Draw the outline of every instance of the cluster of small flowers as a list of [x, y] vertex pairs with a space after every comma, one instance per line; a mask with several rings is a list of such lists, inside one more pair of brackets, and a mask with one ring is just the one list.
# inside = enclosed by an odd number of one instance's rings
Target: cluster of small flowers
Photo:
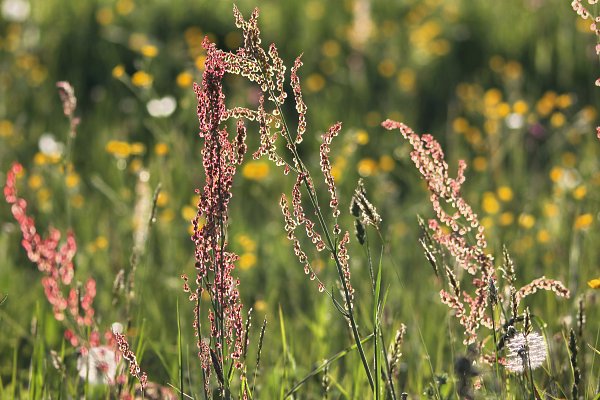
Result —
[[142, 372], [137, 362], [136, 356], [131, 350], [126, 338], [123, 334], [113, 330], [113, 334], [116, 341], [117, 347], [119, 351], [122, 356], [129, 364], [129, 370], [131, 375], [138, 378], [143, 389], [146, 387], [148, 382], [146, 373]]
[[[491, 317], [485, 313], [491, 292], [496, 302], [501, 300], [496, 285], [496, 274], [492, 256], [484, 252], [487, 245], [484, 231], [472, 209], [460, 195], [461, 186], [465, 180], [464, 172], [467, 164], [461, 160], [458, 166], [457, 178], [453, 179], [448, 176], [448, 168], [441, 146], [431, 135], [417, 135], [408, 126], [395, 121], [387, 120], [381, 124], [388, 130], [399, 129], [403, 136], [412, 145], [411, 159], [425, 180], [430, 192], [430, 199], [437, 218], [429, 220], [428, 227], [433, 233], [432, 238], [443, 248], [447, 249], [461, 267], [473, 275], [472, 284], [475, 292], [473, 296], [460, 288], [459, 283], [450, 268], [446, 269], [453, 292], [440, 291], [441, 301], [453, 310], [460, 323], [465, 329], [465, 345], [476, 342], [478, 328], [483, 325], [491, 329], [492, 323]], [[505, 279], [509, 289], [513, 318], [516, 318], [519, 304], [525, 297], [541, 289], [553, 291], [558, 297], [569, 298], [570, 292], [561, 282], [543, 277], [535, 280], [517, 291], [514, 287], [514, 267], [505, 250], [505, 257], [507, 264]], [[430, 263], [436, 263], [433, 251], [426, 245], [426, 254]], [[467, 235], [471, 230], [476, 230], [476, 244], [470, 244]], [[441, 199], [455, 211], [450, 215], [442, 208]], [[444, 231], [443, 226], [449, 228], [450, 234]]]
[[[483, 231], [484, 231], [471, 207], [460, 195], [460, 189], [465, 180], [464, 172], [467, 164], [460, 160], [456, 178], [449, 178], [448, 165], [445, 161], [443, 150], [437, 141], [430, 135], [419, 136], [404, 124], [387, 119], [381, 125], [388, 130], [399, 129], [402, 135], [412, 146], [411, 158], [427, 184], [430, 194], [430, 199], [437, 218], [429, 220], [429, 228], [433, 233], [433, 239], [448, 250], [452, 256], [456, 258], [458, 264], [472, 275], [480, 275], [472, 281], [475, 288], [475, 298], [463, 290], [461, 299], [457, 293], [453, 294], [441, 289], [440, 295], [442, 302], [452, 308], [460, 322], [464, 326], [466, 336], [464, 343], [469, 344], [475, 342], [480, 323], [490, 324], [485, 315], [487, 292], [487, 282], [494, 277], [493, 257], [483, 251], [488, 246]], [[476, 231], [476, 244], [470, 245], [467, 236], [472, 230]], [[441, 200], [456, 210], [451, 216], [442, 206]], [[450, 233], [445, 233], [442, 224], [450, 228]], [[467, 314], [465, 303], [471, 307]], [[465, 224], [459, 222], [464, 218]]]
[[[46, 274], [42, 279], [42, 283], [46, 297], [53, 308], [55, 319], [62, 322], [65, 318], [65, 311], [68, 311], [78, 327], [91, 327], [93, 323], [94, 310], [93, 301], [96, 294], [96, 282], [91, 278], [86, 282], [83, 292], [77, 287], [73, 287], [74, 266], [72, 261], [77, 249], [75, 237], [71, 231], [67, 233], [66, 242], [59, 247], [61, 232], [51, 227], [46, 238], [42, 238], [37, 232], [33, 218], [27, 214], [27, 202], [22, 198], [18, 197], [16, 187], [17, 176], [22, 172], [23, 168], [20, 164], [14, 163], [7, 174], [4, 190], [5, 199], [11, 206], [11, 211], [21, 230], [23, 238], [21, 243], [27, 253], [28, 258], [37, 265], [39, 270]], [[79, 344], [80, 338], [72, 334], [70, 341], [75, 347]], [[66, 299], [62, 291], [65, 287], [70, 288]]]

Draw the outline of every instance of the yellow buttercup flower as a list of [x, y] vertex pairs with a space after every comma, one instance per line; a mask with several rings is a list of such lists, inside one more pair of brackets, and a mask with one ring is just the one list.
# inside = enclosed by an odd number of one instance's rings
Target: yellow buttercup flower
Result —
[[251, 268], [255, 265], [257, 261], [257, 256], [253, 253], [245, 253], [240, 257], [239, 262], [239, 266], [241, 270], [247, 270]]
[[154, 148], [154, 151], [156, 155], [161, 156], [168, 154], [169, 150], [169, 148], [167, 144], [163, 143], [157, 143]]
[[158, 54], [158, 49], [156, 46], [147, 44], [141, 47], [140, 52], [143, 56], [150, 58], [155, 58]]
[[596, 289], [600, 289], [600, 278], [596, 278], [589, 281], [587, 283], [590, 288]]
[[521, 226], [526, 229], [529, 229], [533, 227], [535, 223], [535, 217], [530, 214], [524, 213], [519, 216], [519, 217], [518, 221], [520, 226]]
[[510, 187], [506, 186], [500, 186], [497, 190], [497, 194], [499, 199], [504, 202], [508, 202], [512, 200], [514, 195], [512, 190]]
[[500, 209], [500, 205], [493, 192], [485, 192], [483, 195], [482, 206], [483, 210], [487, 213], [490, 214], [494, 214], [498, 213]]
[[112, 76], [117, 79], [123, 77], [125, 73], [125, 69], [123, 65], [119, 64], [112, 69]]
[[580, 230], [589, 228], [593, 222], [593, 215], [589, 213], [588, 213], [578, 216], [575, 220], [574, 225], [574, 229]]
[[105, 149], [108, 153], [112, 154], [117, 157], [124, 158], [129, 157], [131, 150], [130, 144], [126, 142], [122, 141], [111, 140], [106, 145]]
[[148, 87], [152, 85], [153, 79], [152, 75], [149, 74], [143, 71], [136, 71], [132, 76], [132, 77], [131, 81], [134, 86], [141, 87]]
[[260, 181], [266, 178], [269, 174], [269, 164], [263, 161], [251, 161], [244, 165], [242, 170], [242, 174], [245, 178], [253, 180]]
[[192, 85], [193, 81], [193, 77], [191, 73], [184, 71], [177, 75], [176, 81], [178, 86], [182, 88], [188, 88]]
[[376, 161], [370, 158], [364, 158], [358, 162], [357, 168], [360, 175], [364, 177], [370, 176], [376, 173], [377, 171], [378, 166]]

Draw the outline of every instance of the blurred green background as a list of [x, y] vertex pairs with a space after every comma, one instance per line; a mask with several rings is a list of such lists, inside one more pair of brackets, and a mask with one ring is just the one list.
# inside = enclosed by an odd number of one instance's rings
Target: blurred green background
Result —
[[[417, 215], [432, 216], [427, 195], [410, 161], [408, 147], [397, 133], [384, 132], [379, 125], [386, 117], [403, 121], [419, 132], [432, 132], [445, 148], [452, 171], [460, 157], [469, 163], [464, 196], [479, 214], [496, 258], [505, 244], [515, 259], [521, 285], [540, 275], [561, 279], [574, 293], [574, 300], [559, 302], [544, 293], [532, 301], [532, 308], [554, 328], [550, 333], [558, 335], [573, 314], [579, 297], [598, 304], [585, 282], [598, 276], [599, 145], [595, 136], [597, 113], [595, 36], [564, 0], [507, 0], [503, 1], [443, 0], [241, 1], [236, 4], [246, 16], [258, 5], [263, 44], [276, 43], [288, 69], [302, 52], [304, 64], [300, 73], [308, 109], [308, 133], [301, 150], [317, 174], [319, 136], [334, 122], [343, 121], [342, 135], [333, 143], [332, 162], [344, 211], [359, 177], [364, 177], [370, 197], [382, 215], [386, 247], [384, 259], [385, 281], [390, 288], [386, 317], [390, 340], [401, 322], [408, 324], [403, 384], [411, 393], [421, 392], [432, 372], [451, 372], [450, 347], [463, 351], [460, 339], [453, 343], [437, 321], [453, 322], [436, 294], [440, 288], [418, 245]], [[103, 325], [125, 320], [123, 307], [112, 307], [113, 280], [120, 269], [128, 267], [136, 231], [141, 223], [135, 209], [161, 183], [156, 224], [152, 227], [138, 271], [133, 316], [136, 329], [144, 327], [147, 344], [141, 366], [160, 384], [177, 381], [176, 302], [180, 307], [190, 365], [196, 362], [191, 326], [193, 310], [181, 288], [180, 273], [193, 274], [193, 245], [189, 238], [196, 200], [194, 191], [203, 181], [193, 82], [201, 82], [205, 53], [200, 45], [206, 34], [223, 49], [235, 50], [242, 40], [232, 15], [231, 1], [97, 0], [4, 0], [0, 2], [0, 182], [13, 161], [20, 161], [27, 169], [18, 186], [42, 232], [50, 225], [75, 231], [78, 241], [77, 278], [94, 277], [98, 282], [97, 315]], [[246, 305], [255, 307], [253, 339], [264, 315], [269, 319], [263, 364], [264, 399], [277, 392], [279, 384], [301, 378], [316, 362], [349, 344], [341, 317], [303, 273], [284, 234], [277, 199], [294, 184], [266, 161], [247, 161], [235, 182], [229, 233], [230, 246], [242, 257], [239, 263], [240, 291]], [[11, 383], [13, 348], [17, 346], [18, 375], [26, 382], [32, 350], [31, 322], [36, 319], [48, 350], [61, 347], [62, 327], [53, 320], [39, 281], [40, 274], [20, 247], [20, 233], [6, 205], [0, 207], [0, 296], [9, 296], [0, 307], [0, 379]], [[64, 117], [54, 83], [67, 79], [75, 88], [81, 122], [67, 163], [68, 120]], [[256, 91], [237, 78], [227, 79], [228, 106], [256, 103]], [[363, 250], [352, 243], [354, 287], [368, 299], [369, 283]], [[333, 280], [335, 273], [322, 254], [312, 253], [323, 279]], [[289, 352], [282, 350], [277, 317], [280, 306], [285, 317]], [[356, 366], [342, 363], [339, 369], [340, 386], [349, 385], [343, 369]], [[256, 148], [257, 128], [250, 126], [251, 152]], [[597, 306], [589, 305], [590, 321], [599, 317]], [[352, 220], [344, 214], [345, 229], [352, 229]], [[142, 170], [149, 172], [149, 181], [140, 180]]]

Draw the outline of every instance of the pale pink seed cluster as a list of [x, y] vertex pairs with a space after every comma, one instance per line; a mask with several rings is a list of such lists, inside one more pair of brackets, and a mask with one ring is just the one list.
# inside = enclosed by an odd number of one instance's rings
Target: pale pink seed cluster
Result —
[[[338, 135], [341, 129], [341, 123], [339, 122], [330, 127], [326, 133], [321, 136], [323, 141], [320, 147], [320, 162], [321, 170], [324, 176], [325, 182], [327, 185], [330, 196], [330, 203], [329, 203], [334, 218], [338, 217], [340, 213], [339, 208], [339, 202], [334, 180], [331, 171], [331, 164], [329, 158], [330, 148], [333, 138]], [[334, 234], [337, 235], [340, 233], [340, 229], [337, 223], [334, 229]]]
[[148, 382], [146, 373], [141, 371], [141, 369], [138, 364], [135, 354], [130, 350], [130, 347], [125, 336], [118, 332], [113, 332], [114, 337], [116, 341], [117, 348], [124, 359], [128, 362], [129, 366], [129, 371], [131, 375], [137, 377], [140, 382], [142, 389], [146, 388]]
[[[382, 124], [387, 130], [398, 129], [413, 148], [411, 159], [426, 182], [430, 193], [430, 199], [437, 218], [429, 220], [428, 227], [433, 233], [432, 237], [454, 257], [460, 266], [473, 276], [472, 281], [474, 295], [459, 289], [458, 282], [451, 282], [453, 293], [444, 290], [440, 291], [441, 301], [453, 310], [465, 330], [464, 344], [474, 343], [477, 339], [477, 333], [480, 325], [492, 328], [492, 318], [486, 314], [489, 284], [496, 281], [492, 255], [484, 253], [487, 243], [484, 235], [484, 231], [471, 207], [462, 197], [460, 193], [461, 187], [465, 180], [466, 162], [459, 160], [457, 178], [450, 178], [444, 154], [438, 142], [430, 135], [417, 135], [407, 125], [387, 119]], [[525, 297], [541, 289], [552, 291], [560, 297], [569, 297], [569, 292], [561, 282], [543, 277], [535, 280], [518, 291], [514, 291], [512, 276], [507, 283], [514, 299], [514, 315], [519, 302]], [[475, 243], [471, 245], [468, 234], [475, 230]], [[451, 233], [446, 233], [444, 226], [449, 229]], [[452, 209], [451, 213], [447, 212], [445, 207]], [[455, 276], [450, 273], [450, 281]], [[511, 270], [513, 265], [509, 263]]]
[[300, 79], [297, 73], [298, 70], [303, 64], [301, 60], [301, 56], [296, 58], [294, 65], [291, 69], [291, 73], [290, 78], [292, 89], [294, 94], [294, 98], [296, 106], [296, 111], [298, 114], [298, 121], [297, 136], [295, 142], [297, 144], [301, 143], [304, 132], [305, 133], [307, 125], [306, 122], [306, 117], [307, 107], [303, 100], [301, 87], [300, 83]]
[[542, 277], [535, 279], [528, 284], [524, 286], [516, 292], [515, 296], [517, 305], [526, 297], [537, 292], [539, 290], [553, 291], [558, 297], [569, 298], [571, 292], [565, 287], [563, 283], [557, 280], [549, 279], [543, 276]]
[[[351, 275], [349, 263], [349, 256], [347, 247], [350, 239], [349, 231], [346, 231], [339, 244], [338, 258], [339, 262], [343, 275], [343, 279], [348, 293], [348, 297], [346, 299], [346, 306], [349, 311], [353, 308], [354, 293], [354, 289], [351, 284]], [[332, 253], [332, 259], [334, 256]]]
[[[72, 232], [68, 232], [65, 243], [59, 247], [61, 233], [56, 229], [50, 228], [46, 238], [42, 238], [37, 232], [34, 219], [27, 214], [27, 202], [22, 198], [18, 197], [16, 187], [16, 179], [23, 169], [20, 164], [14, 163], [7, 174], [4, 190], [5, 199], [11, 206], [11, 211], [20, 228], [23, 237], [21, 244], [26, 251], [29, 259], [37, 265], [39, 270], [46, 275], [42, 278], [42, 283], [47, 300], [52, 305], [55, 318], [59, 321], [64, 321], [67, 312], [73, 319], [78, 327], [92, 327], [94, 314], [93, 301], [96, 294], [96, 288], [95, 281], [90, 278], [82, 289], [72, 287], [74, 274], [73, 259], [77, 250], [76, 240]], [[82, 339], [68, 329], [66, 335], [73, 346], [81, 345]], [[64, 292], [65, 288], [69, 289], [69, 294], [65, 297]]]

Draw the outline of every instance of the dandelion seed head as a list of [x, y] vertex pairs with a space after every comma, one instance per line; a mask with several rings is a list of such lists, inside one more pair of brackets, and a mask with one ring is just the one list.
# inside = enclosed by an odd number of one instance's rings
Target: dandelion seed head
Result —
[[509, 371], [517, 373], [523, 373], [525, 369], [531, 367], [532, 370], [541, 366], [547, 357], [547, 348], [543, 337], [538, 332], [532, 332], [528, 335], [519, 332], [507, 342], [507, 346], [508, 350], [506, 367]]

